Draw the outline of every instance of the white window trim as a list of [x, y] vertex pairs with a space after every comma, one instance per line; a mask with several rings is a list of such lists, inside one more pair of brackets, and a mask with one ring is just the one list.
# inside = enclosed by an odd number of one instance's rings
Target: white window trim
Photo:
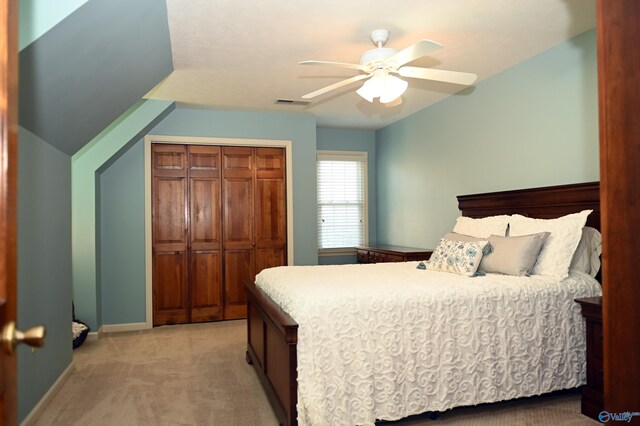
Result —
[[[363, 245], [368, 245], [369, 239], [369, 201], [368, 192], [369, 188], [368, 177], [368, 151], [348, 151], [326, 150], [318, 150], [316, 154], [316, 161], [338, 161], [342, 160], [353, 161], [360, 161], [364, 163], [364, 174], [363, 178], [364, 192], [364, 240]], [[343, 248], [318, 248], [318, 255], [322, 257], [356, 255], [357, 251], [355, 247], [345, 247]], [[316, 203], [316, 212], [317, 210], [317, 201]]]

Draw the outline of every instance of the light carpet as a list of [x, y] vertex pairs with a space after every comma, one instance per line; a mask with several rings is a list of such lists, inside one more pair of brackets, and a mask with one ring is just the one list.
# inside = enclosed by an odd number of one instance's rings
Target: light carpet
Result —
[[[278, 423], [253, 368], [245, 363], [246, 335], [246, 321], [228, 321], [223, 322], [159, 327], [144, 331], [104, 334], [100, 341], [88, 342], [74, 352], [74, 369], [56, 395], [33, 424], [44, 425], [274, 425]], [[435, 422], [420, 416], [397, 422], [388, 422], [383, 425], [417, 425], [428, 424], [433, 426], [456, 425], [587, 425], [600, 424], [580, 414], [580, 392], [565, 393], [473, 407], [458, 408], [441, 414]]]

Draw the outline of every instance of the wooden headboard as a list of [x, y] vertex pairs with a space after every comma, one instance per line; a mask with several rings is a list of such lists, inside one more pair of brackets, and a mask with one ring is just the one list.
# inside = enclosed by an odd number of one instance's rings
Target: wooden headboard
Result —
[[554, 218], [588, 209], [594, 210], [587, 219], [587, 225], [600, 230], [600, 203], [599, 182], [584, 183], [536, 188], [457, 196], [458, 204], [463, 216], [476, 218], [504, 214], [520, 214], [527, 217], [547, 219]]

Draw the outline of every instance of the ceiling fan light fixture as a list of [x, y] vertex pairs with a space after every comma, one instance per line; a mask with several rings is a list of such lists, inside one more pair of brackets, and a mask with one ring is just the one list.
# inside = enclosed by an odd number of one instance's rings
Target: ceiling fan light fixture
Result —
[[373, 99], [380, 96], [380, 92], [382, 88], [383, 82], [381, 77], [375, 75], [369, 79], [363, 84], [361, 88], [356, 91], [356, 93], [369, 102], [373, 102]]
[[384, 81], [383, 89], [380, 95], [380, 102], [384, 104], [395, 101], [398, 98], [406, 91], [408, 86], [408, 82], [394, 76], [388, 76]]
[[364, 83], [362, 87], [355, 92], [369, 102], [373, 102], [374, 98], [379, 98], [380, 102], [384, 104], [392, 102], [398, 99], [406, 90], [408, 86], [407, 82], [394, 76], [389, 75], [385, 72], [376, 72], [376, 74]]

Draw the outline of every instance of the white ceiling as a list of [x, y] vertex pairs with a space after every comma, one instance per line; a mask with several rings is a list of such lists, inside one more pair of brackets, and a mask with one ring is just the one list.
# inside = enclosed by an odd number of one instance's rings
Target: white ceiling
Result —
[[357, 63], [362, 53], [373, 47], [369, 39], [370, 30], [379, 28], [390, 29], [391, 36], [387, 46], [400, 50], [423, 38], [439, 41], [445, 47], [428, 56], [414, 61], [412, 65], [476, 73], [479, 77], [476, 83], [595, 26], [595, 0], [402, 0], [390, 1], [368, 0], [167, 0], [168, 18], [175, 71], [147, 95], [148, 98], [176, 100], [179, 104], [217, 108], [282, 111], [296, 111], [315, 115], [320, 126], [379, 129], [464, 89], [456, 85], [411, 79], [402, 105], [390, 109], [377, 102], [370, 104], [355, 93], [361, 82], [315, 99], [306, 107], [275, 105], [276, 98], [300, 100], [301, 95], [355, 75], [356, 70], [296, 65], [300, 61], [313, 59]]

